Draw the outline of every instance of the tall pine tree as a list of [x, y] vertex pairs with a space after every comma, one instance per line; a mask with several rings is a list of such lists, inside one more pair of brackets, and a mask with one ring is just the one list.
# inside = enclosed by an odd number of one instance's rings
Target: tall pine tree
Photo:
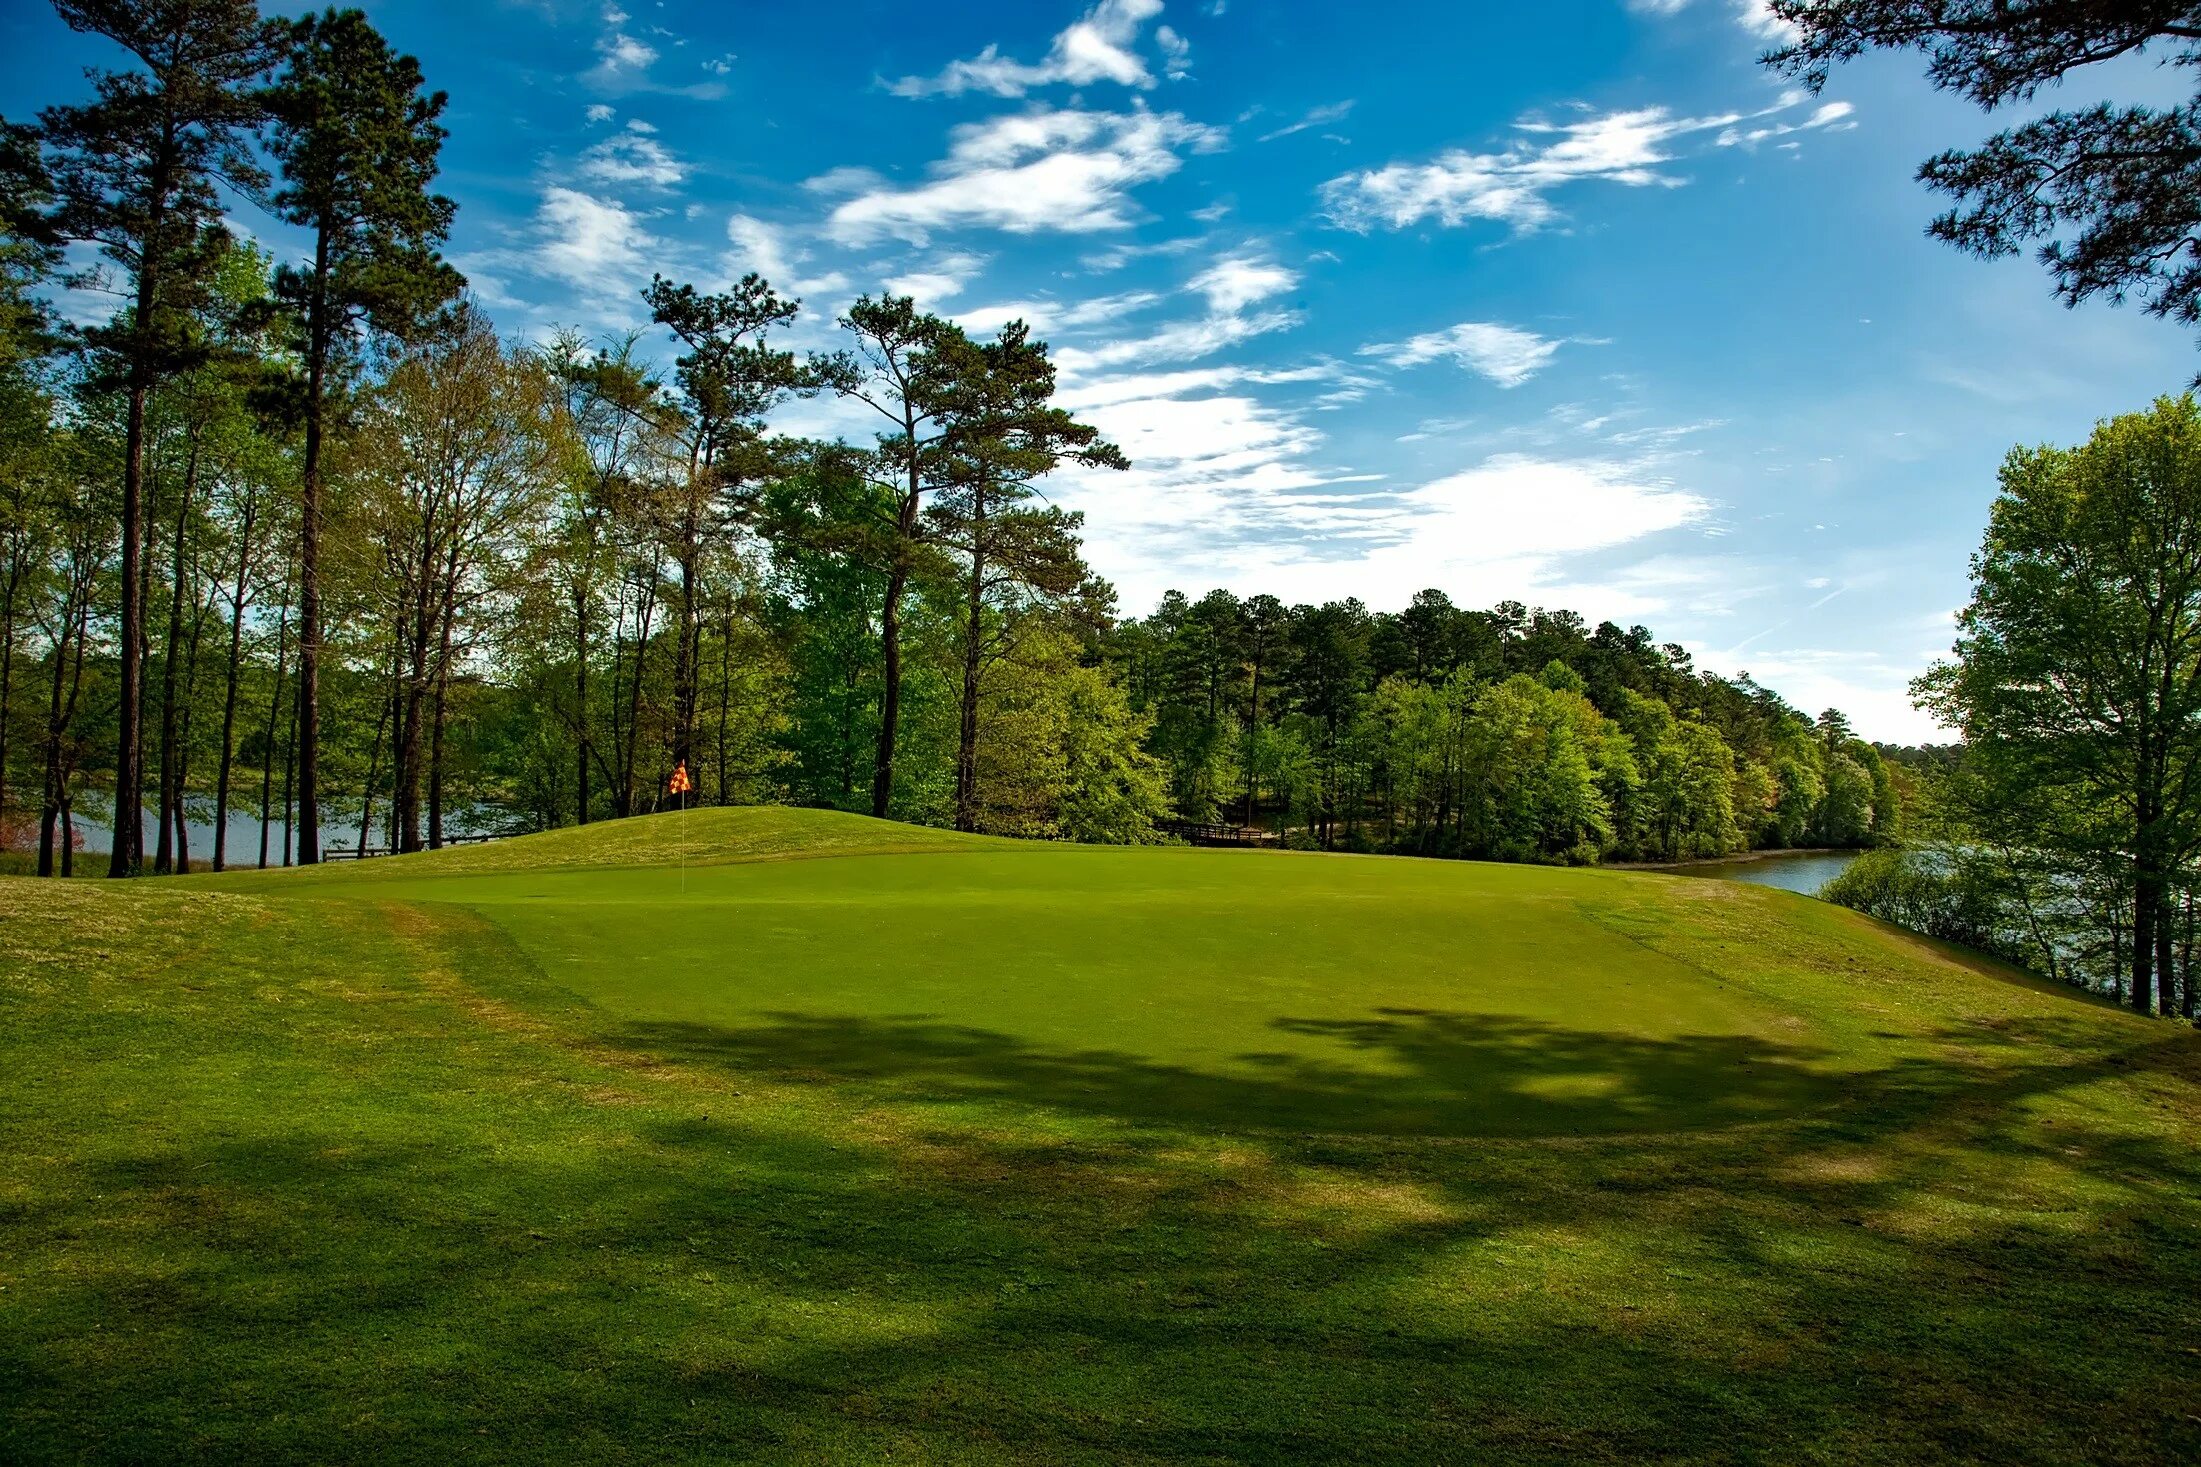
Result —
[[273, 63], [280, 37], [249, 0], [56, 0], [56, 12], [74, 30], [108, 37], [136, 59], [142, 71], [93, 73], [94, 102], [45, 110], [40, 119], [55, 204], [53, 227], [65, 238], [97, 244], [131, 279], [130, 309], [93, 339], [120, 378], [125, 396], [119, 623], [120, 679], [114, 832], [109, 875], [134, 876], [143, 864], [140, 661], [144, 638], [142, 567], [147, 401], [158, 382], [191, 364], [197, 353], [188, 307], [224, 243], [219, 234], [220, 184], [251, 191], [264, 181], [247, 145], [264, 112], [254, 84]]
[[462, 290], [465, 281], [439, 254], [454, 213], [452, 201], [430, 191], [445, 133], [439, 122], [446, 96], [425, 93], [417, 60], [394, 52], [359, 10], [332, 10], [291, 23], [289, 65], [266, 99], [275, 121], [273, 149], [284, 180], [271, 201], [280, 217], [312, 233], [312, 264], [282, 271], [277, 288], [298, 319], [304, 373], [297, 405], [304, 429], [301, 494], [297, 701], [298, 860], [309, 865], [320, 860], [319, 679], [322, 634], [319, 565], [325, 445], [345, 362], [364, 330], [409, 335]]

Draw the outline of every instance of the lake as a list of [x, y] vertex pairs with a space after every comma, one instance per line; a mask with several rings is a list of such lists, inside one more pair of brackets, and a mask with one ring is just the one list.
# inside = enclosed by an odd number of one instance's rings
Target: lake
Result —
[[1672, 874], [1759, 884], [1815, 896], [1826, 883], [1844, 871], [1858, 857], [1855, 851], [1819, 851], [1772, 854], [1667, 868]]

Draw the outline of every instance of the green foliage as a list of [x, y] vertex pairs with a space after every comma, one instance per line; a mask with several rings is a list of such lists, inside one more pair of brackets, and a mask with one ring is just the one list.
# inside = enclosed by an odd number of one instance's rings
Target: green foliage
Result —
[[1966, 737], [1966, 778], [1949, 788], [1965, 837], [1990, 848], [2036, 851], [2091, 888], [2099, 871], [2122, 867], [2127, 944], [2128, 996], [2137, 1006], [2174, 1010], [2182, 962], [2174, 949], [2201, 837], [2201, 408], [2188, 396], [2100, 424], [2085, 445], [2014, 450], [2005, 463], [1987, 534], [1973, 564], [1972, 598], [1959, 617], [1954, 657], [1918, 681], [1917, 696]]
[[[2060, 297], [2071, 305], [2099, 296], [2117, 302], [2137, 296], [2151, 313], [2191, 324], [2201, 320], [2201, 268], [2189, 244], [2201, 219], [2201, 103], [2166, 106], [2142, 103], [2038, 114], [1968, 150], [1948, 150], [1924, 162], [1919, 177], [1957, 202], [1930, 225], [1933, 235], [1987, 259], [2012, 255], [2036, 239]], [[2073, 0], [1773, 0], [1770, 13], [1788, 25], [1794, 40], [1766, 56], [1767, 64], [1819, 89], [1833, 66], [1880, 48], [1924, 54], [1932, 83], [1991, 112], [2024, 104], [2093, 68], [2143, 54], [2190, 77], [2201, 58], [2201, 39], [2190, 5], [2179, 3], [2104, 4]]]

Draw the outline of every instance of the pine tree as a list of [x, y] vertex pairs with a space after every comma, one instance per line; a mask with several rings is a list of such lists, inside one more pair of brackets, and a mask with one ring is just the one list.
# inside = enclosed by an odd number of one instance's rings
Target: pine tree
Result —
[[45, 110], [40, 121], [55, 204], [51, 225], [62, 237], [95, 244], [131, 277], [131, 308], [93, 338], [119, 370], [126, 401], [119, 572], [121, 673], [112, 876], [135, 875], [143, 863], [140, 662], [145, 627], [141, 590], [147, 402], [157, 382], [191, 365], [196, 350], [188, 318], [191, 295], [222, 246], [219, 185], [250, 191], [264, 180], [246, 145], [265, 114], [253, 85], [274, 62], [279, 36], [248, 0], [55, 0], [60, 18], [77, 31], [105, 36], [135, 57], [143, 71], [94, 73], [95, 101]]
[[301, 493], [297, 687], [298, 861], [309, 865], [320, 860], [319, 677], [322, 638], [319, 565], [325, 444], [345, 362], [363, 329], [405, 337], [461, 291], [464, 278], [439, 255], [455, 210], [451, 201], [430, 191], [445, 133], [438, 120], [445, 106], [444, 93], [425, 94], [417, 60], [394, 52], [360, 11], [332, 10], [291, 23], [289, 65], [265, 98], [276, 123], [272, 149], [284, 179], [272, 202], [280, 217], [312, 233], [311, 266], [281, 272], [277, 289], [298, 317], [304, 370], [297, 403], [304, 427]]
[[965, 557], [963, 646], [955, 804], [957, 829], [977, 829], [981, 679], [986, 665], [1004, 649], [1005, 631], [1021, 619], [1012, 616], [989, 630], [988, 619], [1001, 601], [1065, 604], [1085, 593], [1099, 622], [1113, 594], [1090, 576], [1078, 551], [1079, 515], [1029, 506], [1034, 483], [1067, 462], [1090, 468], [1128, 469], [1121, 451], [1052, 402], [1057, 377], [1045, 343], [1031, 340], [1025, 322], [1007, 325], [994, 341], [980, 344], [956, 337], [943, 348], [942, 361], [952, 374], [945, 404], [952, 431], [949, 482], [932, 516], [942, 540], [959, 548]]
[[680, 576], [680, 621], [675, 648], [673, 758], [677, 766], [695, 766], [701, 624], [698, 594], [705, 548], [730, 536], [739, 510], [737, 489], [771, 470], [770, 455], [763, 438], [763, 418], [780, 400], [797, 391], [815, 390], [818, 380], [788, 353], [769, 348], [765, 334], [794, 320], [799, 302], [780, 298], [761, 277], [750, 273], [729, 292], [712, 294], [656, 276], [645, 294], [655, 321], [669, 329], [686, 349], [674, 364], [688, 454], [684, 472], [667, 505], [666, 524]]

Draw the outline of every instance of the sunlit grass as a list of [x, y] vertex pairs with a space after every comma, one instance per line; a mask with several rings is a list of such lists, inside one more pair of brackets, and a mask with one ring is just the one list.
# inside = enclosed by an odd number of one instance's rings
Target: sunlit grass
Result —
[[0, 1457], [9, 1460], [1595, 1460], [2175, 1460], [2200, 1453], [2201, 1056], [2193, 1038], [1784, 894], [1670, 877], [1253, 853], [1017, 847], [803, 812], [715, 811], [321, 872], [128, 886], [0, 881]]

